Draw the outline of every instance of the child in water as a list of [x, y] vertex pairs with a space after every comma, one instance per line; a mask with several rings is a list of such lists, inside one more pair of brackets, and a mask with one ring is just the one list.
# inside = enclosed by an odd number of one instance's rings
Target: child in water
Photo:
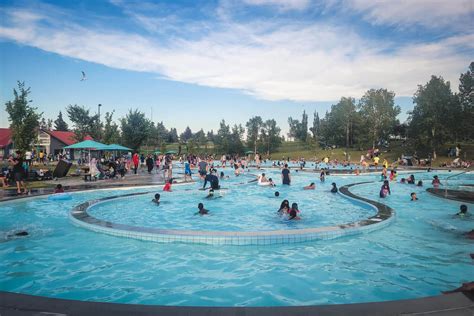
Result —
[[288, 220], [298, 220], [302, 219], [298, 216], [299, 211], [300, 212], [298, 208], [298, 204], [297, 203], [293, 203], [291, 209], [289, 211], [289, 216]]
[[198, 206], [198, 210], [200, 210], [193, 215], [199, 215], [203, 216], [204, 215], [208, 215], [209, 211], [210, 210], [205, 209], [203, 203], [199, 203]]
[[413, 192], [409, 195], [411, 196], [411, 201], [417, 201], [418, 200], [417, 196], [415, 192]]
[[283, 200], [278, 211], [276, 212], [280, 215], [283, 215], [288, 213], [290, 208], [289, 205], [289, 201], [287, 200]]
[[438, 188], [440, 185], [440, 181], [437, 175], [433, 176], [432, 184], [434, 188]]
[[313, 182], [311, 182], [310, 185], [304, 187], [303, 189], [306, 190], [314, 190], [315, 188], [315, 183]]
[[453, 216], [457, 216], [462, 218], [465, 217], [469, 217], [470, 215], [471, 214], [467, 213], [468, 210], [467, 205], [464, 204], [460, 206], [460, 212], [457, 213]]
[[57, 184], [56, 188], [54, 189], [54, 193], [64, 193], [64, 190], [61, 184]]
[[338, 191], [338, 189], [336, 183], [334, 183], [333, 181], [332, 186], [331, 192], [333, 193], [337, 193]]
[[380, 198], [384, 198], [391, 193], [388, 180], [385, 180], [383, 185], [381, 187], [380, 192], [379, 194]]
[[172, 179], [170, 179], [165, 185], [163, 188], [163, 191], [167, 192], [171, 192]]
[[152, 199], [152, 203], [153, 202], [158, 205], [160, 204], [160, 194], [158, 193], [154, 195], [154, 199]]

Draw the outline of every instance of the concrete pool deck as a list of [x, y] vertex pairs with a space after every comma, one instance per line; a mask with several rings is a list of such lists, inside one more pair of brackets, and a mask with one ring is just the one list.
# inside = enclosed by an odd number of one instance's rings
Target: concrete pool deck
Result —
[[382, 302], [336, 305], [268, 307], [216, 307], [172, 306], [125, 304], [93, 302], [59, 299], [5, 292], [0, 292], [0, 316], [43, 316], [52, 315], [56, 316], [79, 315], [96, 316], [94, 315], [109, 316], [136, 315], [140, 316], [151, 315], [182, 316], [215, 316], [219, 315], [230, 316], [281, 316], [285, 315], [300, 316], [330, 315], [335, 316], [370, 316], [374, 315], [387, 316], [403, 315], [458, 316], [474, 316], [474, 296], [470, 294], [458, 293], [415, 299]]

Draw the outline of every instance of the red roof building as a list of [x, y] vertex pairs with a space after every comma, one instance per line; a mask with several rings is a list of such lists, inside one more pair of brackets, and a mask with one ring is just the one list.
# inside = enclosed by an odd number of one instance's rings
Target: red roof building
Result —
[[0, 159], [6, 159], [10, 154], [10, 152], [13, 146], [12, 141], [12, 133], [10, 129], [8, 128], [0, 128]]

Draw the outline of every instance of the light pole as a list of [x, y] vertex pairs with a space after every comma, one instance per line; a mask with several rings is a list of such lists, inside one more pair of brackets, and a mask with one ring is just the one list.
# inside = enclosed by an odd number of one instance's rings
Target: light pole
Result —
[[98, 104], [98, 119], [100, 125], [100, 109], [102, 105], [103, 104]]

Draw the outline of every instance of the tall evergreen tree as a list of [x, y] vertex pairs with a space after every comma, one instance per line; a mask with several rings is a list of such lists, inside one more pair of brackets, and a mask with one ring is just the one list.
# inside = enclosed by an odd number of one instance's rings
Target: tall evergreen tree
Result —
[[54, 129], [58, 131], [69, 131], [68, 125], [64, 120], [62, 114], [62, 112], [60, 111], [57, 118], [54, 122]]
[[104, 131], [102, 139], [103, 142], [109, 144], [115, 143], [119, 142], [120, 137], [119, 128], [117, 124], [113, 121], [113, 117], [114, 111], [110, 112], [106, 112], [105, 115], [105, 120]]
[[468, 71], [465, 73], [461, 74], [459, 81], [459, 101], [461, 108], [462, 113], [461, 120], [458, 124], [462, 135], [464, 139], [474, 140], [474, 129], [472, 127], [474, 120], [474, 62], [471, 62]]

